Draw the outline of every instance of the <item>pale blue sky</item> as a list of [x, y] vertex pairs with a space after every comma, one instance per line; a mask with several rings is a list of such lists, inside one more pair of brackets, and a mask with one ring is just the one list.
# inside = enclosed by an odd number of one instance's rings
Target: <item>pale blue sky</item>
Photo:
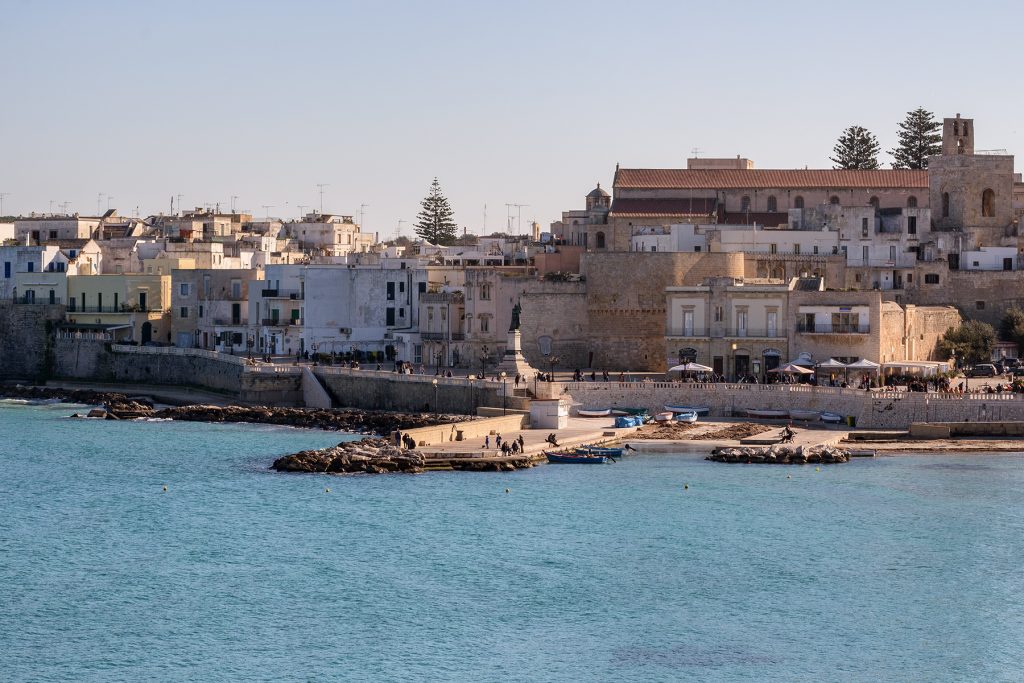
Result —
[[411, 222], [432, 178], [438, 175], [461, 224], [480, 231], [486, 202], [488, 231], [505, 229], [506, 203], [522, 203], [523, 228], [534, 216], [546, 227], [563, 209], [578, 208], [596, 180], [610, 186], [615, 166], [680, 167], [695, 146], [706, 156], [748, 155], [760, 167], [826, 167], [836, 137], [848, 124], [862, 124], [877, 134], [885, 150], [895, 145], [896, 123], [919, 104], [943, 117], [959, 113], [977, 120], [978, 147], [1021, 151], [1022, 93], [1016, 73], [1024, 43], [1020, 2], [421, 2], [40, 2], [0, 0], [0, 187], [6, 212], [44, 211], [68, 201], [72, 210], [94, 214], [100, 192], [124, 213], [169, 211], [171, 195], [183, 194], [186, 207], [238, 198], [238, 208], [294, 217], [300, 205], [318, 205], [317, 183], [326, 183], [325, 210], [356, 215], [366, 203], [366, 228], [391, 237], [400, 218]]

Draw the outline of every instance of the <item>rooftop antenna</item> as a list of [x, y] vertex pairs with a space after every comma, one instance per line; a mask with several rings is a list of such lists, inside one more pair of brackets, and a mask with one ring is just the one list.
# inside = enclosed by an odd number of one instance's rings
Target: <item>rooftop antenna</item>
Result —
[[49, 213], [52, 217], [53, 213], [53, 208], [54, 200], [49, 200]]
[[70, 202], [69, 201], [65, 201], [60, 204], [61, 209], [61, 213], [64, 215], [68, 215], [68, 208], [70, 204]]
[[360, 204], [360, 219], [359, 224], [361, 230], [364, 226], [364, 212], [365, 208], [371, 206], [367, 204]]
[[487, 204], [485, 203], [483, 207], [483, 228], [482, 232], [485, 236], [487, 233]]
[[319, 189], [320, 201], [320, 215], [323, 216], [323, 204], [324, 188], [330, 185], [321, 183], [316, 185]]
[[102, 199], [105, 193], [99, 192], [97, 198], [97, 216], [102, 215]]
[[308, 205], [297, 205], [297, 206], [299, 210], [299, 218], [301, 219], [303, 218], [305, 214], [304, 213], [305, 207], [306, 209]]
[[398, 219], [397, 226], [395, 232], [395, 239], [398, 239], [400, 236], [402, 224], [407, 221], [404, 219]]
[[506, 227], [506, 233], [511, 232], [511, 222], [512, 224], [511, 208], [516, 205], [512, 203], [506, 203], [507, 210]]
[[181, 206], [183, 195], [181, 194], [177, 194], [177, 198], [178, 212], [182, 214], [182, 206]]
[[264, 208], [266, 216], [266, 219], [269, 223], [269, 209], [271, 208], [275, 208], [275, 205], [261, 205], [263, 209]]
[[517, 209], [517, 226], [516, 231], [517, 237], [521, 232], [521, 208], [531, 206], [524, 204], [513, 204]]
[[107, 210], [109, 211], [111, 207], [111, 202], [114, 197], [107, 195]]
[[699, 158], [699, 156], [703, 151], [704, 150], [698, 147], [694, 147], [691, 149], [691, 153], [693, 156], [693, 158]]
[[0, 192], [0, 216], [4, 216], [3, 207], [3, 202], [4, 198], [10, 196], [10, 192]]
[[236, 195], [232, 195], [230, 199], [231, 199], [231, 211], [233, 215], [236, 211], [236, 200], [240, 197]]

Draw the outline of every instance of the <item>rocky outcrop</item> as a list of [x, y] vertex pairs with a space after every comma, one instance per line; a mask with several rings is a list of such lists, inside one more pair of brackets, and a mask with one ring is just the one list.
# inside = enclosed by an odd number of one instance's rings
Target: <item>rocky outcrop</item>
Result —
[[132, 399], [123, 393], [105, 392], [81, 389], [67, 389], [51, 387], [16, 385], [0, 385], [0, 398], [7, 398], [33, 401], [56, 400], [89, 405], [100, 405], [135, 404], [152, 409], [152, 404], [147, 400], [138, 398]]
[[323, 449], [307, 450], [279, 458], [270, 467], [278, 472], [296, 472], [342, 474], [351, 473], [386, 473], [391, 472], [418, 473], [424, 471], [425, 460], [423, 455], [415, 451], [396, 447], [391, 441], [384, 439], [367, 438], [357, 441], [340, 443], [336, 446]]
[[705, 459], [718, 462], [752, 464], [832, 464], [849, 462], [850, 456], [845, 449], [828, 446], [817, 446], [805, 449], [801, 446], [784, 446], [774, 445], [767, 447], [722, 447], [714, 449]]

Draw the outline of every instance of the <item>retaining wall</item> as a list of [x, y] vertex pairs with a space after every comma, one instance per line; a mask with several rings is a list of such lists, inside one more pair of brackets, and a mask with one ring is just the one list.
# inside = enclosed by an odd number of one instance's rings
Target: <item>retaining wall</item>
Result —
[[456, 441], [457, 433], [461, 429], [463, 436], [463, 440], [477, 442], [482, 446], [484, 437], [491, 434], [502, 434], [503, 438], [511, 439], [518, 435], [519, 431], [527, 428], [529, 424], [529, 414], [515, 414], [474, 420], [457, 424], [439, 425], [414, 429], [403, 432], [414, 438], [419, 445], [432, 446]]

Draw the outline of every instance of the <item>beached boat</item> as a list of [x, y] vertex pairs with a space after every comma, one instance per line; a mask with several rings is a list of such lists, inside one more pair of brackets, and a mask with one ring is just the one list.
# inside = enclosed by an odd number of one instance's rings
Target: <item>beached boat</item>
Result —
[[611, 414], [617, 416], [635, 415], [640, 416], [648, 414], [649, 412], [648, 408], [636, 407], [613, 407], [611, 410]]
[[682, 413], [693, 412], [700, 416], [705, 416], [709, 414], [711, 408], [699, 406], [698, 407], [674, 405], [664, 405], [664, 410], [673, 413]]
[[809, 421], [816, 421], [820, 419], [821, 415], [819, 411], [792, 409], [788, 411], [789, 413], [789, 417], [794, 420]]
[[624, 454], [624, 449], [620, 448], [589, 446], [584, 446], [580, 447], [576, 447], [573, 451], [577, 454], [588, 455], [596, 455], [612, 457], [620, 457]]
[[835, 424], [839, 423], [843, 421], [843, 416], [835, 413], [829, 412], [822, 412], [820, 415], [820, 419], [824, 422], [828, 423]]
[[606, 456], [599, 455], [563, 454], [544, 451], [549, 463], [555, 464], [603, 464], [608, 462], [609, 458]]
[[766, 409], [748, 409], [746, 412], [747, 416], [757, 418], [767, 418], [771, 419], [786, 418], [790, 415], [787, 410]]
[[589, 408], [587, 409], [579, 409], [577, 413], [579, 417], [607, 417], [611, 415], [611, 409], [606, 408], [604, 409]]
[[674, 414], [674, 420], [678, 422], [691, 423], [695, 423], [698, 419], [697, 413], [693, 411], [687, 412], [679, 412]]
[[658, 413], [652, 418], [658, 422], [664, 422], [672, 420], [674, 413], [668, 411]]

